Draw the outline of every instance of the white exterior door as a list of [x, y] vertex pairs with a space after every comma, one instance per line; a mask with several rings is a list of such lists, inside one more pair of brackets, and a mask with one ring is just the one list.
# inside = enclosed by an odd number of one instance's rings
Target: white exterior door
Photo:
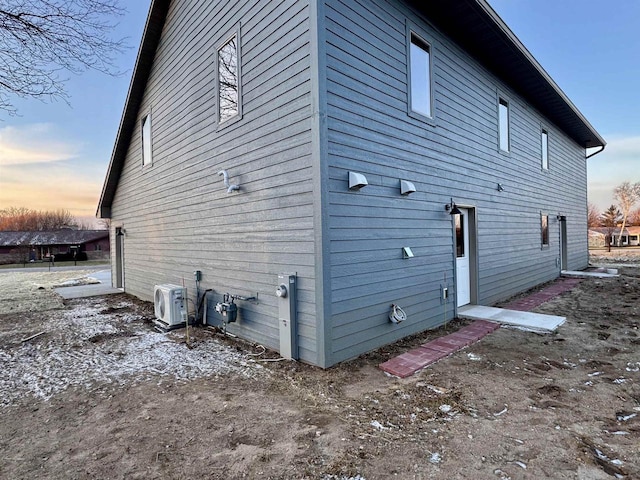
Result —
[[458, 307], [469, 304], [471, 300], [471, 291], [469, 249], [469, 210], [460, 208], [461, 214], [454, 215], [455, 227], [456, 249], [456, 299]]

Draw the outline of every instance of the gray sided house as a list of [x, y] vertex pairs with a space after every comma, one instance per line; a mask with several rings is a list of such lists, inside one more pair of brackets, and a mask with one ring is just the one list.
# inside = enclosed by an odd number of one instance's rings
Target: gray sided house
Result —
[[[441, 0], [426, 2], [391, 0], [241, 0], [229, 3], [198, 0], [153, 0], [99, 206], [99, 216], [112, 219], [112, 254], [115, 285], [138, 297], [152, 300], [155, 284], [186, 284], [194, 300], [194, 270], [202, 271], [201, 289], [213, 289], [207, 298], [211, 308], [225, 293], [258, 299], [238, 302], [238, 321], [229, 325], [230, 332], [280, 351], [282, 298], [275, 295], [280, 273], [296, 275], [292, 356], [324, 368], [414, 333], [433, 328], [453, 318], [464, 304], [488, 305], [559, 276], [561, 270], [587, 267], [586, 148], [604, 147], [605, 142], [484, 0]], [[399, 324], [389, 320], [391, 304], [400, 306], [408, 317]], [[221, 316], [209, 307], [206, 321], [218, 325]]]

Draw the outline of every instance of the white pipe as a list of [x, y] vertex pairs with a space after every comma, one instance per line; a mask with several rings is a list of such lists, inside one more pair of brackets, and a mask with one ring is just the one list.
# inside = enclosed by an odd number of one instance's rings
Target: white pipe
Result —
[[218, 174], [219, 176], [223, 176], [223, 181], [226, 188], [227, 186], [227, 193], [230, 193], [234, 191], [238, 191], [240, 190], [240, 186], [239, 185], [231, 184], [229, 182], [229, 176], [226, 170], [221, 170]]

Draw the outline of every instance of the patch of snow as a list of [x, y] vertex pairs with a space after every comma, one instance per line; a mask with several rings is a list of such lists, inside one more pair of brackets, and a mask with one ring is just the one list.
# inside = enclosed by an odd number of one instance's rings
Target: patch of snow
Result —
[[605, 372], [597, 371], [592, 373], [591, 373], [586, 376], [591, 377], [593, 377], [598, 376], [603, 374]]
[[614, 380], [613, 381], [614, 384], [622, 384], [626, 382], [626, 379], [622, 377]]
[[37, 341], [11, 345], [5, 349], [0, 350], [0, 360], [3, 366], [3, 374], [0, 378], [0, 407], [14, 404], [27, 394], [46, 401], [57, 393], [74, 386], [90, 389], [97, 383], [121, 385], [133, 384], [153, 378], [165, 376], [180, 380], [231, 374], [251, 378], [266, 374], [266, 370], [247, 356], [226, 345], [213, 336], [198, 342], [193, 349], [189, 349], [184, 342], [184, 331], [178, 331], [167, 334], [160, 333], [144, 322], [142, 316], [131, 313], [118, 313], [117, 309], [105, 310], [105, 304], [91, 298], [72, 310], [56, 312], [45, 327], [46, 332]]
[[430, 455], [429, 462], [433, 464], [439, 464], [442, 460], [441, 455], [437, 452], [432, 452], [434, 453], [430, 453]]
[[449, 405], [447, 404], [443, 404], [439, 406], [439, 410], [444, 413], [449, 413], [452, 409], [453, 408]]
[[381, 431], [384, 430], [388, 429], [388, 427], [384, 427], [381, 423], [376, 420], [372, 420], [374, 421], [371, 421], [370, 425], [376, 429]]
[[469, 361], [478, 361], [482, 360], [482, 357], [473, 353], [468, 353], [467, 356]]
[[331, 475], [327, 474], [322, 477], [322, 480], [365, 480], [363, 476], [358, 475], [354, 476], [343, 476]]
[[640, 362], [628, 362], [627, 364], [626, 371], [631, 372], [639, 372], [640, 370]]
[[625, 422], [632, 419], [637, 416], [637, 413], [631, 413], [633, 414], [623, 415], [617, 415], [616, 419], [620, 422]]

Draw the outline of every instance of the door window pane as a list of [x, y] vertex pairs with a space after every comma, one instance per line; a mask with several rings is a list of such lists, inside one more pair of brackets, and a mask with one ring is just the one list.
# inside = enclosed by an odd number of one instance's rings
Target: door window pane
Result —
[[461, 215], [455, 215], [456, 242], [456, 256], [459, 258], [465, 256], [465, 235], [464, 228], [465, 230], [464, 220], [464, 216], [460, 214]]

